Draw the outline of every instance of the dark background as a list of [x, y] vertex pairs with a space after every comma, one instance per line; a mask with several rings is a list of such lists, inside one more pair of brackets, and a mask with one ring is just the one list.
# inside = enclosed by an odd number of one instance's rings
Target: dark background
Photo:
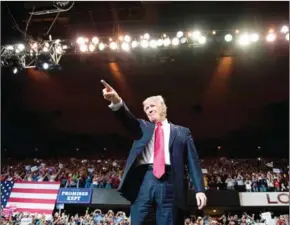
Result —
[[[136, 116], [144, 118], [141, 102], [146, 96], [162, 94], [167, 101], [169, 121], [191, 128], [200, 156], [219, 156], [223, 155], [235, 157], [262, 156], [288, 157], [289, 94], [288, 90], [289, 78], [289, 43], [263, 44], [261, 50], [225, 57], [215, 54], [207, 54], [213, 51], [207, 46], [207, 53], [199, 56], [183, 56], [181, 60], [170, 63], [140, 64], [129, 61], [114, 62], [102, 61], [96, 56], [64, 56], [61, 61], [63, 71], [45, 72], [29, 69], [15, 76], [2, 69], [2, 153], [4, 157], [75, 155], [79, 156], [99, 152], [109, 154], [114, 151], [127, 152], [131, 144], [126, 132], [107, 107], [108, 103], [102, 99], [100, 79], [105, 79], [120, 93]], [[280, 28], [289, 19], [289, 2], [283, 2], [112, 2], [76, 2], [71, 11], [60, 14], [50, 33], [54, 38], [68, 38], [75, 39], [79, 34], [114, 35], [118, 33], [172, 32], [196, 28], [221, 31], [226, 30], [247, 28], [259, 31], [274, 27]], [[1, 42], [5, 44], [23, 41], [23, 35], [19, 30], [25, 30], [26, 22], [33, 7], [40, 8], [50, 8], [50, 3], [37, 3], [1, 2]], [[32, 17], [27, 33], [33, 37], [47, 38], [46, 33], [55, 15]], [[14, 27], [12, 15], [20, 28]]]

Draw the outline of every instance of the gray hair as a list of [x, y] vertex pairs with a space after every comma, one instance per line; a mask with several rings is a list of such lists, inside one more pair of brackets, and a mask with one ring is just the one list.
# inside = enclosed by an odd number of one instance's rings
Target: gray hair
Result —
[[145, 106], [146, 102], [151, 101], [155, 102], [161, 105], [162, 109], [162, 114], [163, 112], [162, 117], [163, 115], [166, 119], [167, 113], [167, 106], [166, 106], [164, 98], [160, 95], [156, 95], [158, 96], [153, 96], [146, 98], [143, 102], [143, 107]]

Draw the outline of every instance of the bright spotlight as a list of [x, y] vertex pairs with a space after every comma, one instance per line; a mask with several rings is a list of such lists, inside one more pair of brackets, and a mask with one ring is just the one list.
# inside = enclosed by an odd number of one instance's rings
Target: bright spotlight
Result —
[[164, 41], [162, 40], [164, 39], [158, 39], [157, 41], [157, 45], [160, 46], [162, 46]]
[[88, 50], [88, 46], [85, 44], [81, 44], [79, 48], [81, 52], [86, 52]]
[[148, 41], [147, 40], [143, 40], [141, 41], [141, 45], [143, 48], [147, 48], [149, 45]]
[[84, 45], [87, 41], [87, 39], [83, 37], [79, 37], [78, 39], [77, 37], [76, 43], [80, 45]]
[[131, 41], [131, 37], [129, 35], [125, 35], [124, 39], [126, 42], [130, 42]]
[[7, 46], [7, 50], [14, 50], [14, 47], [12, 45], [8, 45], [10, 46]]
[[122, 50], [127, 51], [131, 50], [130, 49], [130, 47], [129, 43], [123, 42], [121, 45]]
[[144, 39], [149, 40], [150, 39], [150, 35], [147, 33], [144, 34]]
[[231, 42], [233, 38], [234, 37], [230, 34], [227, 34], [227, 36], [226, 34], [224, 38], [226, 42]]
[[19, 51], [23, 51], [25, 49], [25, 45], [23, 44], [19, 44], [18, 43], [17, 48]]
[[184, 33], [182, 31], [178, 31], [176, 37], [179, 38], [183, 37]]
[[124, 37], [123, 36], [119, 36], [119, 41], [123, 41]]
[[252, 42], [257, 42], [259, 39], [259, 35], [257, 34], [251, 34], [250, 38]]
[[109, 46], [112, 50], [116, 50], [117, 48], [118, 47], [116, 42], [111, 42]]
[[12, 70], [13, 74], [17, 74], [18, 72], [18, 70], [15, 66]]
[[89, 46], [89, 51], [92, 52], [95, 50], [95, 45], [91, 44]]
[[135, 40], [134, 40], [131, 45], [132, 45], [132, 48], [136, 48], [138, 46], [138, 42]]
[[249, 38], [250, 37], [246, 34], [244, 34], [240, 36], [239, 39], [239, 44], [244, 46], [249, 44], [250, 43]]
[[213, 29], [212, 34], [215, 35], [216, 33], [215, 29], [214, 31]]
[[199, 36], [198, 42], [201, 44], [205, 44], [206, 42], [206, 37], [205, 36], [201, 36], [200, 38]]
[[48, 47], [45, 46], [43, 49], [44, 52], [48, 52], [49, 51]]
[[286, 36], [286, 40], [289, 41], [289, 33], [287, 33]]
[[47, 63], [43, 63], [42, 67], [45, 71], [46, 70], [49, 68], [49, 64]]
[[187, 42], [187, 38], [186, 37], [182, 37], [180, 40], [181, 43], [183, 44]]
[[176, 46], [177, 45], [179, 44], [179, 39], [177, 38], [173, 38], [172, 41], [172, 45]]
[[92, 43], [95, 45], [97, 45], [99, 43], [99, 39], [97, 37], [93, 37], [92, 39]]
[[166, 38], [165, 40], [164, 38], [163, 44], [165, 47], [169, 46], [171, 42], [172, 41], [168, 38]]
[[156, 40], [152, 40], [149, 42], [149, 46], [152, 48], [156, 48], [157, 46], [157, 41]]
[[199, 31], [194, 31], [191, 35], [192, 39], [198, 40], [201, 35], [201, 32]]
[[99, 50], [102, 51], [105, 49], [105, 44], [104, 43], [100, 43], [99, 46]]
[[235, 32], [237, 34], [240, 32], [237, 28]]
[[287, 34], [285, 33], [289, 32], [289, 27], [285, 25], [281, 28], [281, 33]]
[[276, 39], [276, 35], [274, 33], [270, 33], [266, 36], [266, 40], [269, 42], [274, 42]]

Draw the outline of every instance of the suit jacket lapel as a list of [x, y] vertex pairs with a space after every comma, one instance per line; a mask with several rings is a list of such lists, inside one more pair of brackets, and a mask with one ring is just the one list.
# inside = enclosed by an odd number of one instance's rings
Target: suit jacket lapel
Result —
[[175, 125], [171, 123], [170, 124], [170, 132], [169, 145], [169, 149], [171, 153], [172, 149], [171, 147], [174, 141], [177, 134], [177, 129]]

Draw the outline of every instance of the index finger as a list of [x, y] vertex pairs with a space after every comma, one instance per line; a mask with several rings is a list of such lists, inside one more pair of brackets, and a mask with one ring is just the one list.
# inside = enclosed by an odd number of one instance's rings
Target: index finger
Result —
[[113, 89], [106, 81], [102, 80], [101, 81], [101, 82], [107, 90], [108, 91], [114, 90]]

